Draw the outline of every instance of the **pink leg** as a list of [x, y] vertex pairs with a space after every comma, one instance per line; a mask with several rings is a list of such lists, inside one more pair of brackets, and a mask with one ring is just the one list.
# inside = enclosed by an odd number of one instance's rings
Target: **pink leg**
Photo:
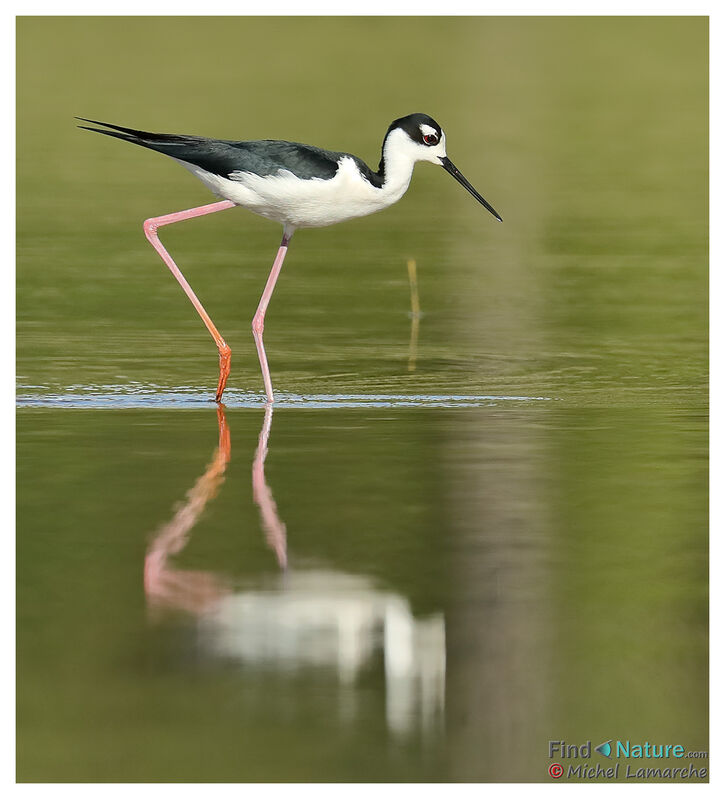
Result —
[[273, 403], [274, 399], [271, 378], [263, 342], [263, 337], [265, 314], [268, 306], [277, 280], [279, 276], [293, 231], [286, 228], [281, 243], [252, 323], [252, 328], [261, 367], [266, 395], [268, 402]]
[[219, 351], [220, 367], [219, 379], [216, 394], [216, 401], [220, 402], [230, 370], [231, 350], [226, 343], [190, 286], [159, 239], [157, 233], [157, 228], [169, 224], [231, 208], [236, 206], [231, 201], [225, 200], [219, 202], [198, 207], [183, 211], [149, 219], [144, 222], [144, 231], [147, 238], [177, 280], [197, 311], [213, 338]]

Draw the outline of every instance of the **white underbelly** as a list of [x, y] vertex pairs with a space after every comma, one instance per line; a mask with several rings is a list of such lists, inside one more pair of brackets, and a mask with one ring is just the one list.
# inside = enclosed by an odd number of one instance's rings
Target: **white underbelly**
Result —
[[278, 175], [262, 177], [251, 173], [235, 173], [233, 178], [222, 177], [185, 162], [180, 162], [203, 182], [215, 194], [266, 218], [294, 228], [321, 227], [370, 214], [388, 207], [399, 199], [407, 188], [409, 180], [402, 186], [377, 188], [361, 177], [352, 159], [343, 159], [336, 175], [331, 179], [301, 179], [288, 172], [282, 172]]

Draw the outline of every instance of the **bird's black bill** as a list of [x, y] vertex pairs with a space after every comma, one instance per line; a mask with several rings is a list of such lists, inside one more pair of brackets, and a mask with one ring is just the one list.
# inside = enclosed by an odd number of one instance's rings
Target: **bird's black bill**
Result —
[[445, 170], [450, 174], [471, 194], [497, 219], [502, 222], [502, 218], [496, 211], [476, 190], [461, 173], [451, 161], [448, 157], [441, 157], [440, 161]]

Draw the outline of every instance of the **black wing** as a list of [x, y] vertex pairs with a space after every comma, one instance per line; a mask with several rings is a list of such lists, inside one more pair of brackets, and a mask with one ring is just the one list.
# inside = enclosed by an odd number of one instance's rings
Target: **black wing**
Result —
[[[160, 134], [137, 130], [83, 118], [78, 119], [98, 125], [103, 125], [111, 130], [79, 126], [84, 129], [115, 137], [165, 154], [182, 161], [198, 166], [207, 171], [225, 177], [236, 171], [249, 172], [263, 176], [275, 175], [281, 170], [287, 170], [302, 179], [320, 178], [331, 179], [337, 172], [339, 159], [347, 154], [327, 151], [313, 146], [291, 142], [271, 140], [261, 141], [226, 141], [186, 135]], [[369, 168], [359, 159], [349, 155], [369, 173]]]

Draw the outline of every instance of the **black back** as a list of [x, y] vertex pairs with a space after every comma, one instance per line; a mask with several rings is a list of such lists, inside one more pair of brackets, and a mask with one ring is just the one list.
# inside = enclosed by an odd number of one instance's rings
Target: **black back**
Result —
[[310, 179], [315, 178], [330, 179], [337, 173], [339, 160], [343, 157], [352, 158], [363, 175], [373, 186], [380, 187], [383, 183], [383, 177], [369, 168], [362, 159], [347, 153], [330, 151], [306, 144], [276, 140], [238, 141], [219, 140], [187, 135], [158, 134], [86, 119], [78, 118], [94, 124], [103, 125], [113, 130], [104, 130], [82, 126], [78, 127], [111, 136], [157, 151], [221, 176], [228, 177], [235, 172], [249, 172], [262, 176], [276, 175], [281, 170], [287, 170], [300, 179]]

